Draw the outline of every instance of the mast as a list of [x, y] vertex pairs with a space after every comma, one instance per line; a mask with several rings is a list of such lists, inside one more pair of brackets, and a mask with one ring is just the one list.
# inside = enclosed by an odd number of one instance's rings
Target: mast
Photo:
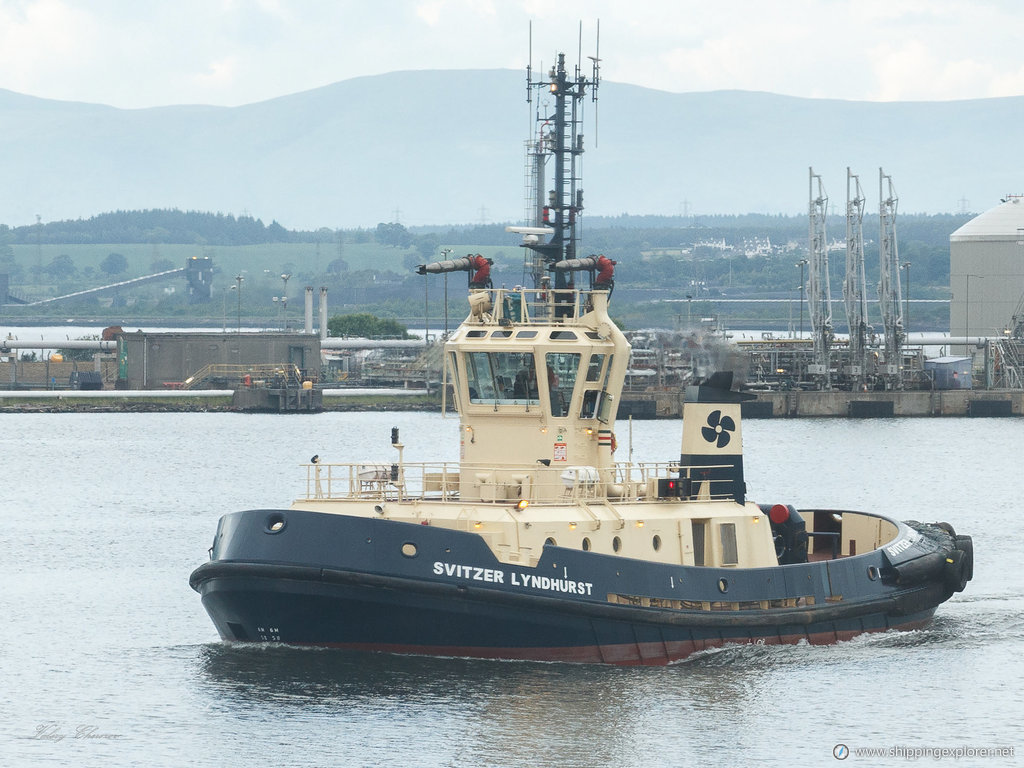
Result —
[[830, 351], [833, 335], [830, 286], [825, 222], [828, 200], [821, 178], [809, 168], [809, 249], [810, 255], [808, 289], [813, 342], [814, 362], [808, 366], [808, 372], [818, 381], [820, 389], [830, 389]]
[[866, 287], [864, 257], [863, 228], [864, 199], [858, 176], [853, 174], [848, 166], [847, 171], [846, 244], [846, 273], [843, 289], [849, 332], [849, 366], [848, 371], [854, 391], [859, 390], [864, 383], [866, 371], [867, 323]]
[[889, 388], [899, 388], [901, 384], [899, 369], [901, 350], [905, 335], [902, 307], [900, 268], [895, 227], [898, 199], [891, 177], [879, 167], [880, 231], [880, 279], [878, 291], [884, 330], [884, 376]]
[[[592, 101], [596, 101], [599, 82], [599, 57], [591, 57], [592, 73], [590, 78], [583, 76], [579, 62], [571, 76], [566, 67], [565, 54], [559, 52], [556, 65], [550, 69], [546, 79], [532, 80], [532, 65], [527, 68], [528, 101], [532, 103], [534, 91], [548, 93], [554, 100], [547, 112], [541, 103], [536, 119], [539, 127], [536, 139], [531, 141], [528, 151], [534, 164], [531, 176], [542, 184], [545, 177], [544, 165], [550, 160], [554, 165], [552, 183], [545, 200], [539, 184], [537, 188], [540, 222], [529, 222], [525, 227], [509, 227], [508, 230], [524, 234], [524, 246], [534, 254], [531, 268], [534, 287], [540, 287], [549, 279], [556, 290], [570, 288], [571, 273], [564, 270], [553, 270], [556, 263], [577, 258], [578, 246], [577, 224], [583, 208], [583, 191], [580, 185], [583, 149], [582, 104], [589, 88]], [[541, 242], [541, 237], [548, 237], [547, 242]]]
[[[545, 172], [548, 155], [546, 148], [551, 140], [548, 122], [541, 120], [538, 112], [536, 135], [526, 142], [526, 214], [523, 227], [509, 227], [508, 231], [516, 231], [524, 234], [524, 242], [538, 241], [540, 235], [548, 235], [553, 232], [544, 221], [544, 211], [546, 199], [546, 183]], [[539, 279], [547, 270], [542, 255], [535, 251], [529, 251], [524, 266], [524, 283], [539, 287]]]

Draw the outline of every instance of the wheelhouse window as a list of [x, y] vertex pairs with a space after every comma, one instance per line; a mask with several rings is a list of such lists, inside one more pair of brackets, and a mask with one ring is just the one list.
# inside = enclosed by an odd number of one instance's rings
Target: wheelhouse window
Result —
[[583, 397], [580, 415], [580, 419], [590, 419], [595, 417], [598, 412], [598, 404], [600, 401], [601, 390], [591, 389], [585, 391]]
[[509, 352], [470, 352], [465, 355], [467, 383], [470, 403], [491, 403], [513, 405], [523, 405], [540, 404], [539, 395], [533, 354]]
[[450, 383], [455, 393], [460, 393], [461, 391], [459, 385], [459, 376], [456, 356], [454, 352], [450, 352], [448, 356], [448, 368], [450, 379]]
[[[606, 392], [613, 355], [602, 353], [596, 353], [589, 357], [586, 368], [586, 388], [583, 392], [580, 411], [580, 419], [589, 419], [596, 418], [604, 423], [608, 422], [611, 401]], [[593, 388], [596, 382], [601, 389]]]
[[551, 416], [556, 417], [563, 417], [569, 415], [569, 409], [580, 363], [581, 353], [547, 353], [546, 358], [547, 379], [551, 406]]

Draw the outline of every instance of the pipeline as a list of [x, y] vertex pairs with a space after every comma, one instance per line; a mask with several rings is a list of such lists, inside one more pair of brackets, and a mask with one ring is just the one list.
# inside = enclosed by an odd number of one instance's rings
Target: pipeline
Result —
[[87, 339], [63, 340], [32, 340], [0, 339], [0, 351], [5, 353], [17, 349], [79, 349], [105, 351], [115, 351], [118, 343], [114, 340]]

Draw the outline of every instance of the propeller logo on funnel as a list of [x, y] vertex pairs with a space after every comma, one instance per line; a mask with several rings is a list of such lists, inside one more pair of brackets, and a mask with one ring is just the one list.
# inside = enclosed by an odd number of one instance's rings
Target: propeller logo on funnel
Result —
[[702, 427], [701, 431], [704, 439], [711, 444], [717, 442], [717, 448], [721, 449], [729, 444], [731, 437], [730, 433], [735, 431], [736, 427], [735, 421], [729, 415], [723, 416], [721, 410], [715, 410], [709, 414], [707, 421], [707, 426]]

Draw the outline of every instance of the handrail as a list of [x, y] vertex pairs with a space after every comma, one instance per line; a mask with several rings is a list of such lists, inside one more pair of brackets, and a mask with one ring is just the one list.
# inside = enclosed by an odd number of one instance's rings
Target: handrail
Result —
[[501, 325], [512, 323], [519, 325], [550, 324], [554, 322], [569, 322], [578, 320], [591, 309], [591, 296], [599, 291], [584, 290], [573, 288], [558, 289], [552, 288], [527, 288], [518, 286], [510, 289], [505, 288], [479, 289], [488, 294], [490, 305], [485, 323]]
[[249, 376], [252, 381], [269, 380], [282, 382], [285, 387], [292, 386], [300, 387], [302, 383], [302, 376], [298, 367], [292, 363], [264, 364], [222, 364], [216, 363], [207, 365], [185, 379], [181, 388], [186, 390], [196, 388], [204, 382], [212, 378], [218, 377], [241, 383]]
[[[542, 467], [534, 465], [506, 465], [499, 467], [479, 465], [461, 465], [457, 462], [406, 462], [402, 463], [367, 461], [359, 463], [306, 463], [305, 501], [351, 499], [391, 501], [412, 500], [513, 505], [522, 500], [533, 503], [574, 505], [587, 500], [622, 502], [656, 497], [658, 480], [690, 476], [692, 470], [717, 468], [713, 466], [688, 467], [671, 462], [616, 463], [607, 471], [584, 466]], [[726, 492], [716, 493], [714, 488], [726, 486], [731, 481], [720, 479], [705, 480], [710, 493], [702, 498], [722, 499], [731, 497]], [[475, 484], [476, 494], [460, 487], [462, 477]]]

